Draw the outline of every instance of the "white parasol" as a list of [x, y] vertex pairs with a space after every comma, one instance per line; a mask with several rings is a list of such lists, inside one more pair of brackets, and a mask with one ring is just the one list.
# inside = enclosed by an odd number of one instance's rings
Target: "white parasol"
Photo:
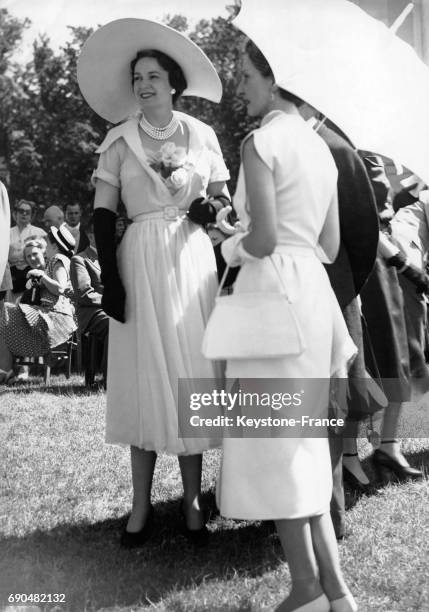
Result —
[[241, 11], [233, 22], [242, 31], [258, 46], [267, 58], [279, 86], [297, 95], [326, 115], [347, 135], [357, 148], [381, 154], [397, 160], [429, 184], [429, 69], [419, 58], [412, 47], [395, 35], [394, 30], [398, 29], [406, 16], [406, 12], [394, 23], [394, 28], [390, 29], [354, 4], [344, 0], [243, 0]]

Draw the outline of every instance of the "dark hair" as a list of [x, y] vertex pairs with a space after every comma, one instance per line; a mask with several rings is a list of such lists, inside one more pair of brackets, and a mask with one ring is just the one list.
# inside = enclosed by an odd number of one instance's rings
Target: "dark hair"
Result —
[[153, 49], [139, 50], [130, 64], [132, 84], [134, 81], [134, 72], [136, 64], [139, 60], [146, 57], [156, 59], [160, 65], [168, 74], [168, 79], [171, 86], [176, 90], [172, 97], [173, 103], [174, 105], [178, 99], [187, 87], [187, 82], [184, 74], [181, 68], [176, 61], [166, 54], [160, 51]]
[[63, 247], [55, 238], [51, 230], [48, 231], [47, 238], [51, 245], [56, 245], [59, 250], [60, 253], [66, 256], [70, 259], [73, 255], [74, 254], [73, 250], [69, 250]]
[[69, 202], [65, 205], [64, 210], [67, 210], [70, 206], [74, 207], [75, 206], [79, 206], [79, 209], [82, 210], [82, 208], [79, 202]]
[[[263, 77], [271, 77], [275, 83], [274, 75], [268, 62], [263, 54], [257, 46], [249, 39], [245, 45], [245, 51], [254, 67], [260, 72]], [[278, 87], [278, 92], [281, 98], [294, 104], [299, 108], [301, 106], [305, 103], [302, 99], [290, 92], [282, 88]]]
[[17, 211], [21, 204], [26, 204], [24, 205], [30, 206], [31, 211], [31, 215], [33, 215], [36, 205], [34, 201], [24, 200], [26, 199], [20, 199], [20, 200], [16, 202], [14, 207], [14, 211]]

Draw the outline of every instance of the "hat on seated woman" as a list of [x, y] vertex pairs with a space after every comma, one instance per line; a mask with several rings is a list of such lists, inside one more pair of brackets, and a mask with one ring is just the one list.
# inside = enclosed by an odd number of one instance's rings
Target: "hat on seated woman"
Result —
[[59, 248], [60, 252], [69, 257], [73, 256], [76, 242], [74, 238], [68, 229], [67, 229], [63, 223], [60, 227], [51, 226], [48, 234], [48, 238], [52, 244], [53, 241]]

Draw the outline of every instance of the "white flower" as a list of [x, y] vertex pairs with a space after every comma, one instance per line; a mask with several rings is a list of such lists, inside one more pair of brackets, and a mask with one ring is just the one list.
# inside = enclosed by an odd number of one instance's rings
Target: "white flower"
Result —
[[185, 169], [181, 168], [177, 168], [179, 169], [174, 170], [170, 176], [169, 179], [171, 183], [171, 184], [174, 188], [178, 189], [182, 187], [187, 183], [188, 179], [188, 174]]
[[161, 155], [161, 159], [162, 163], [166, 166], [171, 166], [172, 164], [172, 156], [176, 150], [176, 145], [172, 142], [169, 141], [163, 145], [162, 146], [159, 152]]
[[186, 154], [186, 149], [183, 147], [176, 147], [175, 151], [172, 153], [171, 158], [171, 165], [178, 168], [179, 167], [183, 166], [183, 165], [186, 160], [187, 155]]

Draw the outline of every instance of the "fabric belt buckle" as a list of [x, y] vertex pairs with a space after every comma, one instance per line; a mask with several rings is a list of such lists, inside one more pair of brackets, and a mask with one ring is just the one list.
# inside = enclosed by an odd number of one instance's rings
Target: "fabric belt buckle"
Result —
[[176, 206], [167, 206], [163, 208], [164, 219], [167, 221], [172, 221], [176, 220], [179, 216], [179, 208]]

